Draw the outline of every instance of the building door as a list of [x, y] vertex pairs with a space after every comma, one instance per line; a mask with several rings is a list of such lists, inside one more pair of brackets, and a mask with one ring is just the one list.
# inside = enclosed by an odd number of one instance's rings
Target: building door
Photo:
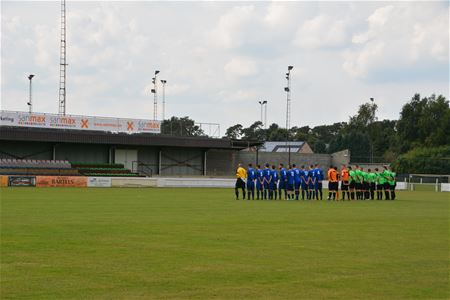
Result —
[[129, 169], [134, 172], [136, 171], [137, 166], [138, 154], [138, 150], [128, 149], [116, 149], [115, 152], [115, 163], [119, 164], [123, 164], [125, 168]]

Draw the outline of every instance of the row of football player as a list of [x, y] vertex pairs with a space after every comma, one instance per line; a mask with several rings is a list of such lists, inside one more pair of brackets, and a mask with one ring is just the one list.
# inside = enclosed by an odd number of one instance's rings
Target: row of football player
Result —
[[[239, 163], [236, 174], [237, 179], [235, 189], [236, 199], [239, 199], [239, 190], [241, 188], [244, 200], [247, 192], [247, 199], [254, 199], [256, 190], [256, 200], [270, 200], [279, 198], [282, 199], [282, 192], [284, 192], [284, 199], [289, 200], [299, 200], [301, 194], [302, 200], [307, 199], [311, 199], [322, 200], [323, 195], [322, 188], [322, 182], [324, 179], [324, 173], [318, 164], [309, 166], [309, 169], [302, 166], [299, 168], [294, 164], [285, 168], [283, 164], [279, 165], [278, 169], [273, 165], [266, 164], [263, 170], [259, 164], [255, 169], [250, 163], [246, 171]], [[366, 200], [375, 198], [375, 191], [378, 200], [382, 200], [384, 194], [386, 200], [395, 200], [395, 173], [389, 170], [387, 166], [380, 172], [377, 167], [374, 170], [368, 169], [366, 173], [362, 167], [356, 165], [352, 168], [351, 166], [342, 165], [340, 174], [335, 166], [330, 166], [327, 173], [328, 179], [328, 200], [339, 200], [339, 181], [342, 194], [342, 201], [347, 196], [347, 200]]]

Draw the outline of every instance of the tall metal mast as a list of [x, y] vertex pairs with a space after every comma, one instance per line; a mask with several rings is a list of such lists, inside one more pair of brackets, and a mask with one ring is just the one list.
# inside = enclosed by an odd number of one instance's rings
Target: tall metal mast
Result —
[[60, 71], [59, 78], [60, 76], [59, 87], [59, 114], [64, 115], [66, 114], [66, 69], [67, 65], [66, 60], [66, 0], [61, 0], [61, 29], [60, 52]]
[[154, 114], [153, 119], [156, 120], [157, 120], [158, 116], [158, 109], [157, 92], [157, 75], [160, 71], [159, 70], [155, 70], [154, 77], [152, 78], [153, 88], [151, 91], [154, 95], [154, 105], [153, 110]]
[[[291, 71], [293, 68], [293, 66], [288, 66], [288, 71], [286, 74], [287, 83], [287, 87], [285, 87], [285, 90], [287, 94], [287, 100], [286, 121], [286, 146], [288, 146], [288, 163], [290, 166], [291, 160], [291, 149], [289, 140], [290, 132], [291, 112], [291, 80], [290, 76]], [[288, 145], [289, 142], [289, 147]]]
[[165, 88], [167, 81], [168, 80], [161, 80], [161, 82], [163, 86], [163, 92], [162, 109], [162, 121], [166, 120], [165, 119]]

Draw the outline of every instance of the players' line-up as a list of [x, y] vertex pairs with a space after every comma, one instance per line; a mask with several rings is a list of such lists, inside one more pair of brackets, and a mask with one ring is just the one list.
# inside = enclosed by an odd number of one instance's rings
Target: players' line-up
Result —
[[[248, 164], [248, 168], [244, 169], [240, 163], [235, 174], [237, 178], [235, 188], [236, 200], [239, 200], [239, 189], [242, 190], [243, 199], [255, 200], [255, 190], [256, 192], [256, 200], [283, 200], [299, 200], [300, 196], [302, 200], [322, 200], [323, 195], [322, 188], [322, 182], [324, 179], [324, 173], [318, 164], [311, 165], [306, 169], [304, 165], [299, 168], [294, 164], [285, 168], [283, 164], [279, 164], [278, 169], [273, 165], [266, 164], [264, 170], [259, 164], [254, 169], [252, 164]], [[327, 173], [328, 181], [328, 195], [327, 200], [332, 200], [339, 201], [339, 185], [342, 196], [341, 200], [374, 200], [376, 195], [376, 200], [382, 200], [384, 195], [385, 200], [395, 200], [396, 174], [385, 165], [381, 171], [376, 167], [373, 171], [369, 168], [366, 173], [362, 167], [356, 165], [352, 168], [343, 164], [339, 173], [336, 166], [330, 166]]]

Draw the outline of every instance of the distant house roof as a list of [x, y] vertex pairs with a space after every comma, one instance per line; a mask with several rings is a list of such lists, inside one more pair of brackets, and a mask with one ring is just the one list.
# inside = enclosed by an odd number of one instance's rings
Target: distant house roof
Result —
[[259, 151], [264, 152], [276, 152], [280, 153], [285, 152], [301, 152], [303, 147], [307, 146], [308, 150], [307, 152], [311, 152], [312, 153], [308, 144], [304, 141], [288, 141], [290, 142], [282, 141], [268, 141], [263, 144], [259, 150]]

